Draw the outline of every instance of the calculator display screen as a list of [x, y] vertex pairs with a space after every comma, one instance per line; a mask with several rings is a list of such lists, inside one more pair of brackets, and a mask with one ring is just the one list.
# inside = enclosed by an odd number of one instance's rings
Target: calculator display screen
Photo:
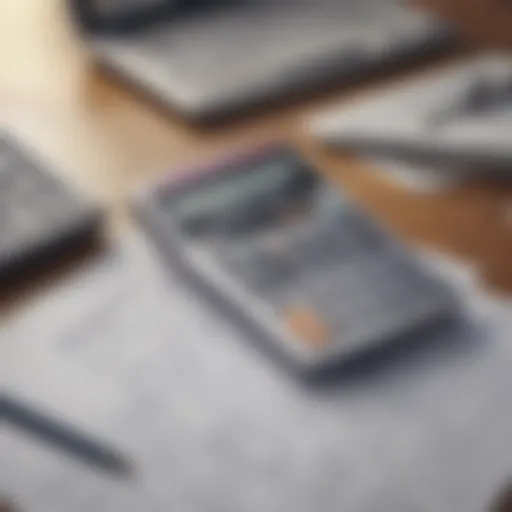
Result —
[[282, 211], [306, 205], [322, 182], [321, 178], [298, 159], [280, 157], [252, 164], [249, 169], [242, 169], [224, 173], [216, 179], [189, 189], [169, 199], [167, 206], [171, 214], [177, 217], [181, 225], [194, 231], [218, 231], [242, 232], [269, 222]]

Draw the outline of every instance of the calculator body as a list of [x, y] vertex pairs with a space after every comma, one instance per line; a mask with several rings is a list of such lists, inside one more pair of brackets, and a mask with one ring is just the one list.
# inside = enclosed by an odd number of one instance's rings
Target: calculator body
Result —
[[179, 273], [236, 324], [247, 330], [250, 337], [257, 337], [294, 368], [306, 373], [316, 373], [373, 348], [380, 347], [424, 325], [437, 321], [453, 312], [454, 300], [450, 290], [439, 280], [425, 271], [420, 263], [327, 180], [322, 178], [297, 154], [285, 146], [275, 145], [178, 173], [148, 189], [137, 200], [137, 211], [168, 265]]

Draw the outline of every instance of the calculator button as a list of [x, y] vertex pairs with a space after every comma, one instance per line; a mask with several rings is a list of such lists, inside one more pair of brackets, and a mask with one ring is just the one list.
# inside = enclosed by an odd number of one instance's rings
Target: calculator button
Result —
[[275, 288], [283, 286], [293, 278], [295, 271], [292, 261], [281, 255], [281, 256], [260, 250], [243, 249], [233, 250], [226, 250], [222, 255], [218, 256], [220, 262], [226, 272], [240, 280], [253, 291], [262, 292], [269, 291]]
[[282, 312], [282, 317], [285, 324], [294, 337], [307, 344], [310, 348], [317, 349], [325, 348], [332, 340], [332, 332], [327, 322], [315, 310], [303, 305], [293, 305], [285, 308]]
[[354, 233], [350, 226], [347, 222], [341, 222], [336, 225], [321, 225], [315, 224], [306, 230], [298, 234], [296, 238], [294, 252], [297, 256], [305, 270], [328, 264], [334, 264], [356, 257], [364, 249], [363, 244], [359, 237], [358, 233]]

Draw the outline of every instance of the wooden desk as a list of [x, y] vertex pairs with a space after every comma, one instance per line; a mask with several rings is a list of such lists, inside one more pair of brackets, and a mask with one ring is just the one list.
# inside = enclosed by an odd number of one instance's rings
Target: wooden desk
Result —
[[[375, 82], [362, 87], [325, 94], [301, 104], [267, 111], [258, 116], [206, 128], [192, 127], [169, 113], [162, 113], [115, 82], [100, 76], [92, 70], [80, 41], [73, 35], [61, 0], [18, 0], [0, 2], [0, 121], [30, 144], [77, 182], [110, 207], [112, 232], [121, 233], [131, 227], [125, 201], [135, 187], [174, 164], [192, 160], [226, 147], [238, 147], [274, 138], [288, 139], [299, 147], [303, 153], [351, 191], [371, 210], [403, 237], [435, 246], [480, 265], [488, 283], [502, 290], [512, 291], [512, 184], [475, 183], [450, 192], [431, 195], [413, 193], [383, 180], [352, 157], [329, 154], [303, 133], [302, 122], [304, 115], [332, 102], [350, 99], [365, 89], [376, 86]], [[13, 309], [20, 294], [11, 292], [0, 303], [0, 314]]]

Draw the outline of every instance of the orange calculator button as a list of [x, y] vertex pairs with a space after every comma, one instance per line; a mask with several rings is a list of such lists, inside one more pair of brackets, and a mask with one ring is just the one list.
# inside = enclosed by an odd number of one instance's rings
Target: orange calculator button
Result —
[[325, 321], [312, 309], [305, 306], [293, 306], [285, 308], [283, 312], [283, 318], [286, 325], [296, 338], [306, 343], [313, 348], [319, 349], [328, 345], [332, 338], [331, 330]]

